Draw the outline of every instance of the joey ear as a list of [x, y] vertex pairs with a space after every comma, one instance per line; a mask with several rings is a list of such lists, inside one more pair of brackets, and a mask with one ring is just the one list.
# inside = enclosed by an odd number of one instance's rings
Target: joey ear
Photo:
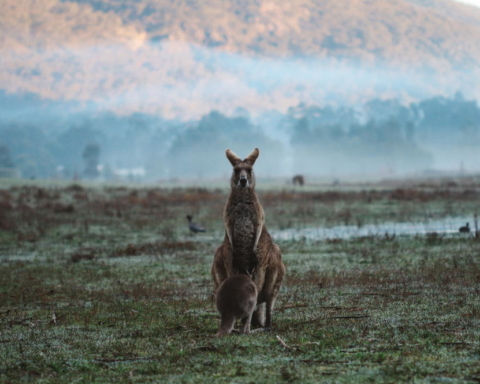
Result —
[[232, 165], [233, 166], [234, 166], [242, 161], [241, 160], [232, 150], [228, 149], [226, 151], [226, 156]]
[[259, 150], [260, 149], [256, 148], [248, 155], [248, 157], [243, 161], [248, 162], [253, 166], [255, 162], [259, 155]]

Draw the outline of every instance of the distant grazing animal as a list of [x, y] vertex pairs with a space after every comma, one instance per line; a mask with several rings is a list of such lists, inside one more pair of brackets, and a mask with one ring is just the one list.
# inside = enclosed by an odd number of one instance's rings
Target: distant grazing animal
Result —
[[227, 278], [238, 273], [251, 275], [257, 289], [257, 307], [252, 318], [252, 325], [271, 327], [273, 307], [285, 273], [285, 269], [279, 247], [273, 243], [265, 225], [264, 211], [254, 190], [255, 186], [255, 176], [253, 170], [253, 166], [259, 155], [259, 151], [256, 147], [248, 157], [242, 160], [228, 148], [225, 154], [233, 167], [233, 171], [230, 181], [231, 191], [227, 199], [224, 211], [224, 222], [226, 230], [223, 242], [216, 250], [211, 271], [216, 291]]
[[293, 185], [298, 185], [303, 186], [305, 182], [304, 176], [299, 174], [293, 177], [292, 180]]
[[469, 233], [470, 231], [469, 223], [467, 221], [466, 225], [459, 228], [459, 232], [464, 233]]
[[246, 334], [250, 333], [250, 326], [252, 315], [257, 303], [257, 290], [255, 284], [249, 276], [242, 274], [238, 274], [230, 277], [221, 284], [216, 294], [216, 305], [221, 317], [221, 324], [216, 336], [222, 336], [230, 334], [233, 329], [236, 320], [241, 318], [243, 326], [242, 333]]
[[192, 222], [192, 216], [188, 215], [186, 217], [189, 223], [188, 225], [191, 232], [196, 233], [200, 232], [204, 232], [207, 230], [201, 226], [196, 224]]

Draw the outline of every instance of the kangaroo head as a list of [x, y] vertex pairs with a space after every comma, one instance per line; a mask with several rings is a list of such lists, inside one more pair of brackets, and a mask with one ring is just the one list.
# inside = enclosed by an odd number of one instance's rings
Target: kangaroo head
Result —
[[234, 188], [238, 187], [243, 188], [255, 188], [255, 176], [253, 170], [253, 166], [255, 162], [259, 155], [259, 151], [256, 147], [243, 161], [232, 151], [229, 149], [226, 150], [226, 155], [233, 167], [233, 173], [231, 179], [231, 187]]

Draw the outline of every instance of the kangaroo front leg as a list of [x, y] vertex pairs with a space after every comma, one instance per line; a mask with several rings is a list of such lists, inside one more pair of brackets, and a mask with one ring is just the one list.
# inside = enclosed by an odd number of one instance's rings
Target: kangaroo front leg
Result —
[[227, 226], [226, 231], [226, 233], [231, 247], [233, 250], [233, 241], [232, 236], [232, 232]]
[[264, 224], [260, 224], [257, 228], [256, 230], [256, 234], [255, 239], [253, 251], [256, 252], [260, 237], [262, 233], [263, 225]]

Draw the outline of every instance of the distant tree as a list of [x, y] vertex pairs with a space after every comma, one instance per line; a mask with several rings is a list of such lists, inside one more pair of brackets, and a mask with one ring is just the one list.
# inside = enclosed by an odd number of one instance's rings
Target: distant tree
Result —
[[34, 126], [18, 124], [8, 124], [0, 127], [0, 137], [2, 137], [2, 141], [8, 148], [11, 154], [12, 161], [23, 177], [32, 178], [43, 178], [52, 176], [55, 172], [56, 166], [56, 162], [52, 154], [52, 149], [54, 146], [50, 138], [45, 135], [40, 128]]
[[82, 165], [83, 152], [82, 152], [89, 143], [97, 143], [102, 145], [102, 148], [106, 146], [107, 140], [101, 131], [92, 127], [93, 123], [89, 119], [83, 123], [84, 124], [72, 126], [60, 134], [57, 138], [56, 145], [54, 149], [54, 154], [57, 160], [57, 163], [64, 166], [68, 169], [81, 169]]
[[357, 123], [358, 118], [355, 110], [348, 107], [335, 108], [328, 106], [323, 108], [316, 106], [307, 106], [302, 103], [295, 107], [289, 108], [287, 115], [293, 121], [304, 118], [311, 126], [325, 125], [339, 125], [348, 126]]
[[97, 178], [100, 174], [98, 169], [100, 154], [100, 146], [96, 143], [88, 143], [84, 148], [82, 153], [82, 157], [85, 163], [84, 176], [88, 178]]
[[294, 169], [299, 170], [305, 173], [322, 174], [340, 173], [341, 174], [382, 172], [387, 169], [403, 172], [410, 172], [429, 168], [432, 164], [432, 157], [418, 147], [412, 138], [413, 133], [405, 132], [400, 122], [392, 118], [382, 121], [371, 120], [364, 124], [356, 124], [349, 126], [312, 123], [305, 115], [297, 120], [292, 138], [292, 147], [294, 151]]
[[9, 148], [5, 145], [1, 143], [0, 144], [0, 168], [13, 168], [14, 165], [11, 159]]
[[283, 146], [278, 142], [269, 138], [259, 128], [255, 126], [246, 117], [237, 117], [229, 118], [217, 112], [213, 112], [203, 117], [198, 124], [185, 130], [176, 137], [166, 157], [170, 171], [170, 177], [181, 177], [200, 178], [226, 175], [231, 172], [228, 161], [225, 157], [225, 149], [230, 148], [240, 157], [245, 156], [257, 146], [261, 152], [261, 160], [256, 165], [257, 175], [270, 176], [280, 174], [286, 170], [282, 167], [283, 153]]
[[475, 130], [480, 120], [480, 109], [476, 101], [471, 101], [465, 100], [461, 94], [457, 93], [455, 98], [451, 99], [443, 97], [436, 97], [422, 101], [415, 106], [421, 111], [422, 117], [418, 128], [418, 132], [429, 141], [451, 144], [460, 139], [461, 140], [465, 130], [470, 131]]

